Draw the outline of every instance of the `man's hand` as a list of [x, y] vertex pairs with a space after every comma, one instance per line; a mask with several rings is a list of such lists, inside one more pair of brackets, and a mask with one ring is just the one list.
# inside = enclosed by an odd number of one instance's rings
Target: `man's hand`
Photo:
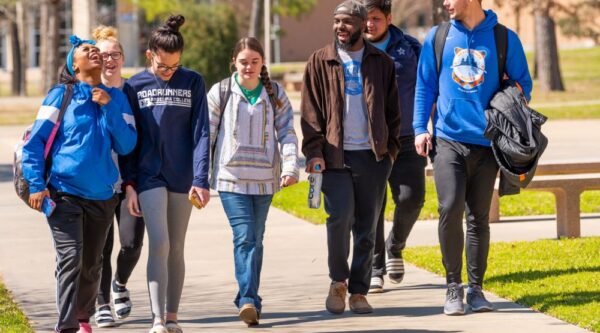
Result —
[[41, 208], [44, 198], [50, 196], [49, 192], [47, 189], [42, 191], [31, 194], [30, 193], [29, 199], [29, 203], [32, 208], [38, 211], [41, 211]]
[[415, 138], [415, 146], [417, 154], [418, 154], [422, 156], [427, 157], [429, 152], [432, 148], [432, 144], [431, 135], [428, 133], [424, 133], [417, 135]]
[[143, 216], [141, 211], [139, 207], [138, 196], [136, 191], [132, 186], [128, 185], [127, 187], [126, 185], [126, 196], [125, 200], [130, 214], [133, 216], [137, 217], [141, 217]]
[[[305, 171], [308, 173], [320, 173], [324, 171], [325, 171], [325, 163], [323, 159], [321, 158], [315, 157], [317, 158], [313, 158], [307, 162]], [[320, 165], [320, 169], [316, 171], [315, 167], [316, 165]]]
[[92, 91], [92, 101], [102, 106], [106, 105], [107, 104], [111, 101], [111, 97], [110, 96], [107, 92], [102, 89], [98, 88], [93, 88]]

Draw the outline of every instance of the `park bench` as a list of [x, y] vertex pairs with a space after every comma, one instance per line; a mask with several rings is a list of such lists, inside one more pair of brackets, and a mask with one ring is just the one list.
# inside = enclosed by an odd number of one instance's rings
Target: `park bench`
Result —
[[[580, 197], [582, 192], [589, 190], [600, 190], [600, 161], [573, 161], [571, 162], [541, 162], [536, 169], [536, 173], [529, 185], [523, 190], [545, 191], [553, 193], [555, 197], [556, 203], [557, 237], [579, 237], [581, 233], [580, 226]], [[490, 222], [500, 222], [498, 187], [498, 182], [497, 180], [490, 210]], [[427, 176], [433, 176], [433, 169], [427, 167]]]

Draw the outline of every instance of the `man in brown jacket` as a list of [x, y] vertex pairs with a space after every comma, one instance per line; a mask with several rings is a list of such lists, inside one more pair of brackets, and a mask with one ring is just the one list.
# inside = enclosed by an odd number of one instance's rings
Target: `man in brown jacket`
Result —
[[[306, 172], [323, 172], [322, 190], [324, 194], [327, 217], [329, 274], [332, 281], [325, 306], [330, 313], [344, 313], [347, 290], [351, 295], [349, 301], [350, 309], [356, 313], [371, 313], [372, 309], [365, 297], [369, 289], [374, 243], [375, 226], [385, 193], [385, 186], [393, 162], [399, 150], [400, 108], [393, 61], [384, 53], [364, 41], [362, 34], [366, 26], [367, 11], [358, 0], [346, 0], [334, 9], [334, 42], [313, 53], [306, 66], [301, 104], [303, 141], [302, 150], [307, 160]], [[353, 255], [351, 269], [348, 264], [351, 230], [353, 234]]]

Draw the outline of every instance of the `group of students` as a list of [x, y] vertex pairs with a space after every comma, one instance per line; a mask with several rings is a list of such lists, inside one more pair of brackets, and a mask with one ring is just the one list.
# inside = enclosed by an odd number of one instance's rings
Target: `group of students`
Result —
[[[180, 65], [184, 41], [179, 29], [185, 19], [177, 14], [151, 33], [146, 53], [147, 69], [126, 80], [120, 75], [125, 55], [113, 27], [99, 27], [93, 32], [94, 40], [82, 40], [75, 36], [71, 37], [72, 46], [58, 84], [49, 91], [39, 111], [29, 140], [23, 148], [23, 172], [30, 186], [30, 207], [39, 210], [45, 197], [50, 197], [56, 204], [56, 209], [48, 218], [56, 253], [58, 323], [55, 332], [91, 332], [90, 317], [94, 315], [97, 326], [106, 327], [115, 325], [113, 313], [121, 320], [130, 314], [132, 305], [127, 282], [140, 256], [145, 230], [148, 240], [147, 280], [153, 321], [151, 333], [182, 333], [177, 316], [185, 275], [184, 249], [186, 232], [193, 205], [201, 208], [209, 203], [211, 188], [218, 191], [233, 232], [236, 276], [240, 289], [235, 300], [241, 319], [248, 325], [257, 325], [262, 307], [258, 291], [263, 252], [262, 242], [267, 214], [275, 191], [298, 182], [298, 144], [293, 125], [293, 111], [282, 87], [270, 81], [261, 44], [255, 38], [242, 38], [235, 46], [231, 62], [236, 69], [231, 77], [213, 86], [207, 95], [203, 76]], [[46, 170], [43, 152], [58, 116], [67, 87], [73, 91], [51, 149], [51, 162]], [[114, 276], [110, 262], [114, 239], [113, 220], [116, 215], [121, 244]]]
[[[56, 202], [56, 210], [48, 218], [56, 253], [58, 323], [55, 332], [91, 332], [90, 317], [94, 315], [98, 327], [114, 326], [113, 312], [120, 319], [129, 316], [132, 305], [126, 284], [140, 256], [145, 230], [148, 240], [147, 280], [153, 321], [150, 333], [183, 333], [177, 318], [185, 274], [184, 249], [186, 232], [193, 205], [201, 209], [210, 202], [209, 188], [218, 192], [233, 234], [235, 273], [239, 289], [234, 301], [242, 321], [250, 326], [258, 324], [262, 310], [259, 288], [266, 218], [274, 193], [299, 181], [298, 143], [293, 124], [293, 111], [282, 86], [270, 80], [261, 44], [253, 37], [239, 39], [232, 54], [233, 74], [207, 90], [201, 75], [180, 65], [184, 41], [179, 29], [185, 20], [177, 14], [151, 33], [146, 53], [147, 69], [126, 80], [120, 75], [125, 55], [112, 27], [100, 27], [94, 31], [94, 41], [71, 37], [72, 46], [58, 84], [48, 93], [39, 111], [29, 140], [23, 149], [23, 171], [30, 185], [30, 206], [39, 211], [45, 196]], [[467, 268], [470, 279], [467, 300], [473, 311], [490, 311], [494, 307], [484, 298], [482, 287], [489, 244], [488, 212], [497, 168], [488, 140], [482, 137], [486, 122], [482, 112], [501, 81], [494, 77], [493, 27], [498, 23], [495, 13], [481, 9], [481, 0], [445, 0], [452, 21], [442, 59], [434, 59], [435, 26], [423, 45], [391, 24], [391, 0], [345, 0], [333, 12], [334, 42], [310, 55], [305, 71], [301, 105], [302, 150], [307, 160], [306, 171], [323, 173], [322, 189], [325, 201], [330, 289], [325, 306], [333, 314], [344, 313], [348, 291], [350, 310], [360, 314], [374, 311], [366, 299], [367, 293], [382, 292], [385, 273], [393, 283], [401, 282], [404, 275], [403, 248], [424, 202], [426, 156], [433, 160], [440, 214], [439, 235], [448, 285], [444, 313], [451, 315], [464, 314], [461, 253], [464, 246], [462, 215], [467, 212]], [[509, 30], [506, 74], [520, 83], [529, 98], [531, 82], [519, 38]], [[45, 168], [44, 147], [55, 125], [67, 87], [73, 91], [51, 151], [49, 169]], [[389, 182], [396, 206], [392, 231], [384, 242], [383, 220], [386, 186]], [[113, 219], [116, 214], [121, 245], [114, 277], [110, 262], [113, 243]], [[433, 118], [434, 136], [427, 131], [428, 119]], [[352, 263], [348, 263], [351, 233], [353, 237]]]

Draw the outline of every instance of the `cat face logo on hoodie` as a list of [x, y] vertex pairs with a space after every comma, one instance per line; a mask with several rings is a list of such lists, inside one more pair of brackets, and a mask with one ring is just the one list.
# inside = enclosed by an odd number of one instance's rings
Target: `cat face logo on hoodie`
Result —
[[463, 88], [467, 90], [471, 90], [480, 85], [484, 82], [485, 66], [485, 58], [487, 54], [486, 51], [482, 51], [471, 49], [465, 49], [457, 47], [454, 49], [455, 53], [452, 68], [452, 79]]

